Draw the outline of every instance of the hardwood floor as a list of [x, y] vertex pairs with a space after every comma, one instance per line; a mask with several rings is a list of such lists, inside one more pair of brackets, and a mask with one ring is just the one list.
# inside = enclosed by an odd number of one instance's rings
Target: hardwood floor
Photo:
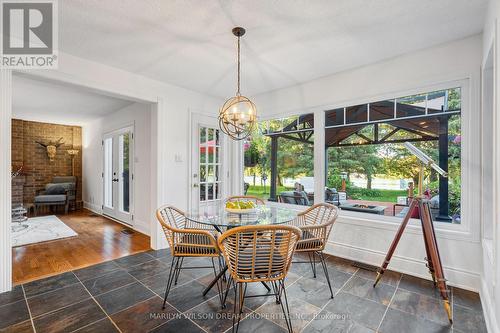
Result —
[[57, 215], [60, 219], [77, 233], [76, 237], [17, 247], [13, 248], [13, 284], [19, 284], [84, 267], [136, 253], [150, 250], [150, 237], [135, 231], [131, 235], [120, 232], [128, 228], [107, 218], [94, 214], [86, 209], [78, 212], [73, 212], [67, 215]]

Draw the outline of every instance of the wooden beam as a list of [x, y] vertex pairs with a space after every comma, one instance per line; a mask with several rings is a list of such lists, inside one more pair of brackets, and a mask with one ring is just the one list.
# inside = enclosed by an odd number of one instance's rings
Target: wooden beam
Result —
[[331, 145], [327, 145], [327, 147], [347, 147], [351, 146], [372, 145], [380, 144], [393, 143], [397, 143], [412, 142], [433, 141], [437, 141], [438, 139], [439, 138], [431, 137], [424, 137], [426, 138], [405, 139], [398, 139], [389, 141], [381, 142], [375, 142], [355, 143], [343, 144]]

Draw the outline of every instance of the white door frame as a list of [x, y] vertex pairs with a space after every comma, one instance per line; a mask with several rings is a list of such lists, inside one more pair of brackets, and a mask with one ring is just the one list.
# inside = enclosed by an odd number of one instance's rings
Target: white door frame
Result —
[[[189, 125], [190, 137], [188, 148], [188, 152], [187, 156], [189, 156], [188, 165], [189, 172], [188, 183], [189, 188], [188, 195], [188, 210], [196, 209], [194, 208], [195, 202], [199, 202], [199, 191], [198, 194], [198, 198], [195, 199], [194, 190], [199, 178], [199, 170], [195, 170], [192, 165], [195, 163], [199, 165], [198, 159], [199, 157], [198, 151], [199, 133], [199, 127], [201, 126], [218, 128], [217, 118], [202, 113], [189, 111]], [[221, 145], [221, 162], [220, 177], [222, 181], [222, 187], [220, 190], [221, 199], [228, 195], [229, 190], [230, 179], [228, 160], [229, 152], [228, 137], [219, 129]], [[194, 173], [198, 175], [196, 179]]]
[[12, 198], [11, 191], [11, 129], [12, 107], [12, 70], [0, 69], [0, 164], [0, 293], [11, 290], [12, 286], [12, 259], [11, 236], [11, 202]]
[[[102, 210], [103, 214], [116, 220], [124, 223], [133, 227], [134, 225], [135, 197], [134, 199], [135, 191], [134, 177], [135, 167], [135, 139], [134, 135], [135, 131], [135, 127], [133, 123], [132, 124], [126, 125], [118, 129], [108, 132], [103, 133], [102, 138], [102, 170], [102, 189], [103, 197]], [[129, 167], [130, 173], [129, 178], [129, 212], [127, 213], [119, 211], [115, 206], [113, 210], [107, 209], [105, 202], [106, 194], [104, 178], [105, 166], [105, 147], [104, 143], [106, 139], [115, 137], [126, 132], [131, 133], [129, 145]], [[119, 183], [117, 184], [113, 184], [113, 204], [116, 205], [114, 194], [120, 193], [117, 189]], [[113, 164], [120, 161], [118, 156], [115, 161], [115, 155], [113, 155]], [[113, 144], [113, 150], [117, 147]], [[118, 179], [122, 178], [118, 174]]]

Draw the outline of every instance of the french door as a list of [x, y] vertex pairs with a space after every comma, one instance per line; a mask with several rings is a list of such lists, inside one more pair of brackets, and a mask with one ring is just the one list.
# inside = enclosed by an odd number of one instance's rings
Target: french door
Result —
[[192, 172], [191, 185], [191, 209], [205, 209], [224, 198], [226, 191], [226, 183], [225, 158], [226, 142], [225, 137], [218, 127], [217, 118], [205, 116], [195, 114], [192, 118], [192, 147], [191, 168]]
[[133, 219], [133, 136], [133, 127], [127, 127], [104, 135], [103, 142], [103, 194], [103, 214], [107, 215], [122, 222], [132, 225]]

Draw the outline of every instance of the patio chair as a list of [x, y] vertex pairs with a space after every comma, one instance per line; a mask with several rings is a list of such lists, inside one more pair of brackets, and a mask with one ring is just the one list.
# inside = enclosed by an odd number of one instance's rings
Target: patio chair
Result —
[[281, 192], [278, 196], [278, 202], [292, 204], [305, 206], [309, 206], [310, 202], [307, 193], [303, 191], [302, 192], [292, 191], [284, 191], [286, 192]]
[[[172, 206], [166, 205], [159, 208], [156, 213], [157, 218], [163, 230], [170, 247], [172, 258], [171, 265], [164, 297], [163, 308], [164, 309], [172, 284], [176, 285], [179, 278], [180, 271], [184, 269], [195, 269], [208, 268], [212, 269], [216, 277], [221, 268], [220, 253], [214, 233], [208, 230], [199, 228], [197, 224], [189, 221], [186, 217], [184, 212]], [[183, 262], [185, 257], [206, 257], [211, 259], [212, 266], [183, 267]], [[217, 286], [219, 292], [219, 296], [222, 297], [222, 285], [218, 283]], [[218, 261], [218, 269], [216, 268], [215, 259]]]
[[[301, 232], [299, 228], [293, 226], [275, 225], [254, 225], [233, 228], [223, 233], [218, 239], [218, 244], [227, 264], [230, 275], [224, 298], [224, 302], [232, 284], [234, 292], [233, 332], [238, 329], [244, 306], [244, 301], [246, 297], [274, 296], [277, 303], [281, 305], [289, 333], [292, 332], [292, 327], [284, 282], [291, 264], [293, 255], [297, 242], [300, 238]], [[246, 296], [247, 284], [256, 282], [267, 282], [272, 285], [273, 293]]]
[[243, 201], [247, 202], [249, 201], [254, 203], [258, 205], [265, 205], [265, 201], [264, 200], [260, 198], [255, 196], [244, 195], [242, 196], [229, 196], [226, 200], [226, 202], [230, 202]]
[[303, 212], [299, 213], [297, 217], [291, 224], [298, 227], [302, 232], [302, 236], [297, 245], [296, 252], [301, 253], [307, 253], [310, 261], [294, 262], [295, 263], [310, 263], [313, 273], [314, 278], [316, 278], [316, 260], [315, 256], [318, 255], [331, 293], [331, 298], [333, 298], [333, 292], [329, 275], [324, 257], [323, 252], [328, 240], [332, 227], [338, 216], [338, 208], [332, 204], [322, 203], [314, 205]]
[[325, 191], [325, 202], [333, 204], [337, 206], [341, 205], [340, 204], [340, 197], [338, 191], [334, 188], [326, 188]]

